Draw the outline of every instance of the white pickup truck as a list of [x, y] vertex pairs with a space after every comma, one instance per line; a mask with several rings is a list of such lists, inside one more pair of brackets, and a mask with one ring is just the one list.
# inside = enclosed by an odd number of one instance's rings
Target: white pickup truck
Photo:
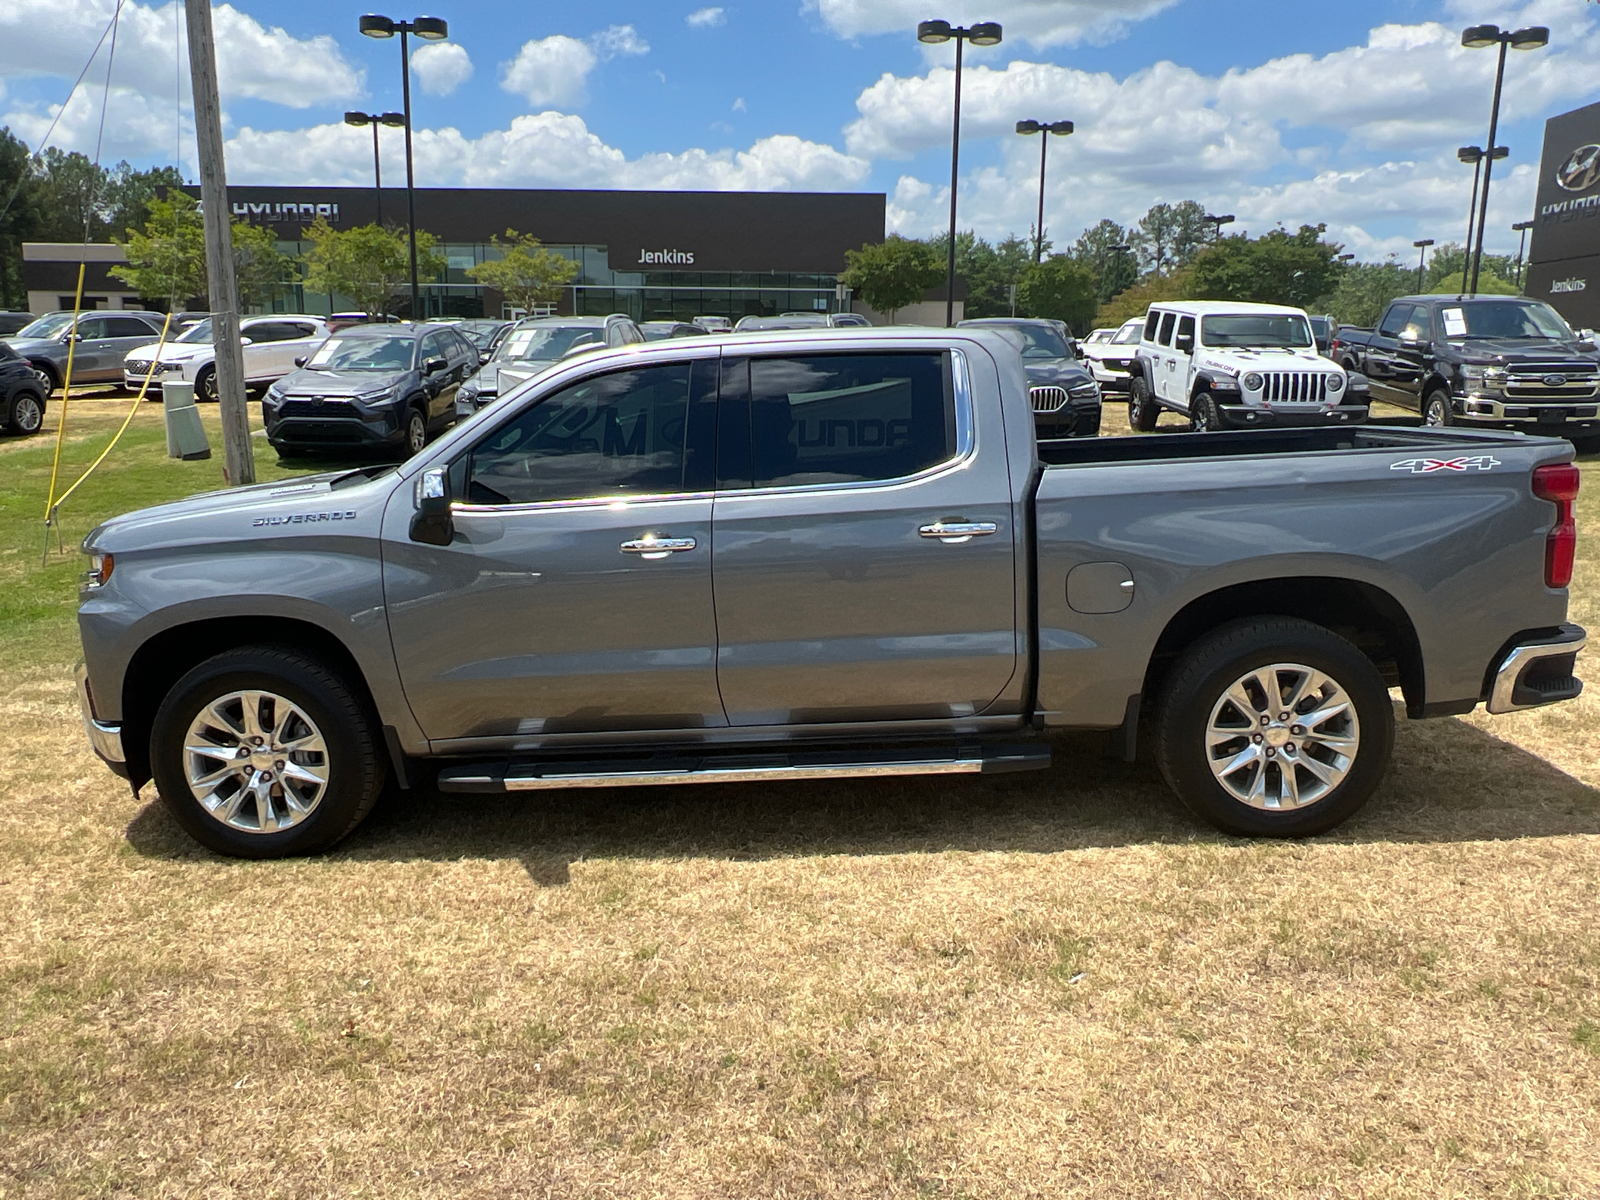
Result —
[[1292, 307], [1221, 301], [1173, 301], [1151, 306], [1143, 323], [1129, 395], [1129, 421], [1136, 431], [1153, 431], [1162, 408], [1188, 416], [1192, 430], [1203, 432], [1224, 429], [1358, 424], [1366, 421], [1370, 405], [1366, 379], [1319, 355], [1306, 312]]

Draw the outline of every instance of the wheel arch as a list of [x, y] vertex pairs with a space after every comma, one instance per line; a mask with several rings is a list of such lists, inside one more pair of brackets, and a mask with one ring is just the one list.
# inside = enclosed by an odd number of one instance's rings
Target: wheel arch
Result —
[[1389, 685], [1402, 687], [1409, 717], [1422, 717], [1426, 693], [1423, 655], [1416, 629], [1405, 609], [1390, 593], [1373, 584], [1348, 578], [1313, 576], [1289, 576], [1238, 583], [1220, 588], [1191, 600], [1171, 617], [1158, 638], [1146, 671], [1142, 695], [1151, 701], [1159, 694], [1174, 663], [1184, 650], [1212, 630], [1232, 620], [1261, 616], [1292, 617], [1312, 622], [1348, 639], [1369, 657]]
[[31, 367], [48, 375], [53, 383], [52, 389], [61, 387], [62, 381], [62, 373], [52, 361], [46, 358], [28, 358], [28, 362]]
[[337, 672], [356, 690], [372, 720], [375, 733], [382, 729], [370, 684], [353, 654], [332, 632], [308, 620], [279, 616], [228, 616], [194, 621], [171, 626], [151, 636], [132, 656], [122, 678], [122, 739], [131, 781], [136, 789], [150, 778], [149, 744], [156, 711], [176, 683], [194, 667], [220, 653], [250, 645], [280, 645], [316, 656]]

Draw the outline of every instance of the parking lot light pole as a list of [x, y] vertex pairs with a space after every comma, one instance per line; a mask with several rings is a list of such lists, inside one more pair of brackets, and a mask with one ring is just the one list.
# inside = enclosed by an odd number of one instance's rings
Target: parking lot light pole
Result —
[[1513, 224], [1512, 231], [1521, 233], [1521, 238], [1517, 263], [1517, 284], [1520, 293], [1522, 291], [1527, 237], [1527, 231], [1535, 225], [1531, 219]]
[[1468, 250], [1472, 275], [1469, 293], [1475, 295], [1478, 286], [1493, 162], [1500, 155], [1496, 139], [1507, 49], [1532, 50], [1547, 46], [1549, 39], [1548, 27], [1532, 26], [1509, 32], [1501, 31], [1497, 25], [1485, 24], [1467, 28], [1462, 34], [1461, 43], [1466, 48], [1485, 48], [1498, 45], [1499, 51], [1491, 110], [1488, 145], [1493, 151], [1484, 163], [1482, 189], [1477, 215], [1477, 240], [1475, 246], [1469, 243]]
[[1041, 159], [1039, 181], [1039, 199], [1035, 254], [1036, 265], [1042, 260], [1042, 249], [1045, 194], [1047, 135], [1065, 136], [1073, 133], [1075, 127], [1072, 121], [1041, 122], [1033, 120], [1023, 120], [1016, 123], [1015, 129], [1018, 134], [1031, 135], [1036, 133], [1041, 135]]
[[[1462, 295], [1466, 295], [1467, 283], [1467, 276], [1471, 260], [1474, 233], [1476, 225], [1477, 205], [1484, 153], [1480, 146], [1459, 147], [1457, 154], [1460, 161], [1474, 165], [1474, 181], [1471, 200], [1469, 204], [1469, 218], [1465, 246], [1466, 257], [1464, 261]], [[1494, 158], [1501, 159], [1508, 157], [1509, 149], [1503, 146], [1497, 148]]]
[[406, 123], [404, 114], [392, 112], [373, 114], [355, 111], [349, 111], [344, 114], [344, 123], [356, 127], [371, 125], [373, 136], [376, 211], [376, 223], [381, 227], [383, 223], [381, 169], [378, 132], [380, 124], [395, 127], [403, 127]]
[[1219, 241], [1221, 227], [1234, 222], [1236, 217], [1232, 214], [1220, 215], [1205, 214], [1203, 219], [1214, 225], [1213, 236], [1213, 242]]
[[1427, 248], [1435, 244], [1434, 239], [1424, 239], [1413, 242], [1413, 246], [1420, 249], [1417, 291], [1421, 295], [1424, 284], [1424, 277]]
[[448, 38], [448, 25], [444, 19], [433, 17], [420, 17], [410, 21], [396, 21], [386, 16], [369, 14], [359, 17], [358, 27], [361, 34], [377, 39], [387, 39], [399, 32], [402, 58], [403, 114], [407, 183], [407, 201], [411, 296], [411, 320], [420, 320], [419, 284], [414, 201], [414, 170], [412, 136], [412, 111], [410, 93], [408, 35], [413, 34], [427, 41], [440, 41]]
[[950, 208], [949, 239], [947, 267], [947, 327], [954, 325], [953, 311], [955, 270], [961, 79], [964, 43], [969, 40], [976, 46], [994, 46], [1002, 41], [1002, 26], [996, 22], [981, 22], [968, 27], [953, 26], [943, 19], [919, 22], [917, 33], [918, 41], [925, 44], [938, 44], [954, 39], [956, 43]]

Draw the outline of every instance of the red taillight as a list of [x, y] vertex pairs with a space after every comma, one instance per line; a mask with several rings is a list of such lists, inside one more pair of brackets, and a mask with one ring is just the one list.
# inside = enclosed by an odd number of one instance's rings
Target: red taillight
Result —
[[1545, 464], [1534, 469], [1531, 488], [1538, 498], [1555, 503], [1557, 510], [1557, 522], [1547, 536], [1545, 563], [1545, 585], [1551, 588], [1565, 588], [1570, 584], [1574, 570], [1576, 539], [1574, 503], [1579, 493], [1581, 478], [1577, 466], [1570, 464]]

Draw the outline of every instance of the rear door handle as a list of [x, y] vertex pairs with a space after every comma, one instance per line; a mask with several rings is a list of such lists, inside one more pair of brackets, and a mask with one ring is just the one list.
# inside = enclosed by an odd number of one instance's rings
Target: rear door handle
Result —
[[969, 541], [974, 537], [994, 535], [998, 530], [998, 525], [993, 522], [946, 521], [942, 520], [932, 524], [921, 526], [918, 532], [922, 538], [935, 538], [946, 544], [962, 544]]
[[653, 561], [668, 558], [671, 554], [694, 550], [698, 546], [694, 537], [673, 538], [647, 534], [640, 538], [622, 542], [619, 548], [622, 553], [635, 554], [646, 560]]

